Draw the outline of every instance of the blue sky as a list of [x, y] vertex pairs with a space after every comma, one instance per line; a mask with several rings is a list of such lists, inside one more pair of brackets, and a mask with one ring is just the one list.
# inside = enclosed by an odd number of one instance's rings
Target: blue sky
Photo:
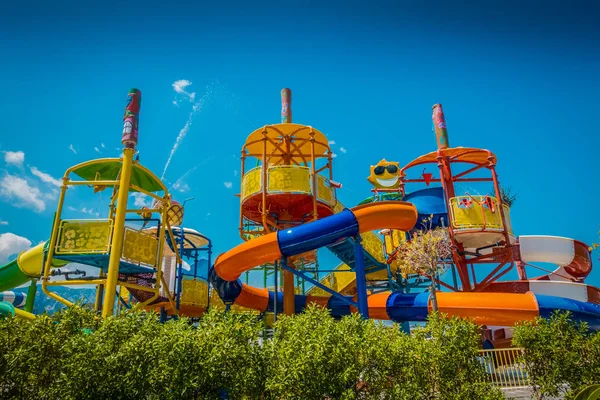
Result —
[[[461, 8], [441, 2], [385, 2], [301, 3], [187, 2], [134, 2], [100, 6], [71, 1], [45, 2], [28, 1], [6, 7], [0, 17], [0, 87], [0, 180], [0, 233], [12, 233], [18, 245], [47, 240], [56, 203], [57, 181], [69, 166], [99, 156], [118, 156], [125, 98], [129, 88], [138, 87], [143, 95], [140, 119], [140, 161], [172, 185], [177, 200], [194, 197], [186, 209], [186, 224], [212, 237], [217, 254], [238, 244], [239, 188], [239, 152], [246, 136], [261, 125], [279, 122], [281, 87], [292, 88], [294, 121], [315, 126], [335, 142], [334, 179], [344, 184], [337, 196], [349, 207], [369, 196], [368, 167], [383, 158], [404, 164], [436, 147], [431, 128], [431, 104], [442, 102], [446, 114], [451, 145], [489, 148], [497, 154], [500, 181], [519, 195], [511, 214], [516, 233], [568, 236], [590, 243], [598, 238], [600, 181], [597, 151], [600, 146], [597, 124], [600, 61], [597, 5], [582, 2], [578, 7], [549, 2], [468, 2]], [[108, 194], [91, 196], [78, 189], [71, 194], [67, 218], [103, 216]], [[600, 285], [600, 268], [594, 271], [590, 282]], [[165, 172], [165, 167], [179, 135], [179, 144]]]

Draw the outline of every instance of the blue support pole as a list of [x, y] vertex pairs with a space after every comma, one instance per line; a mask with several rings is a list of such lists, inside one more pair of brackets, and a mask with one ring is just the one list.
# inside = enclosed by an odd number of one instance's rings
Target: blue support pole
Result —
[[[274, 297], [273, 312], [274, 322], [278, 321], [277, 320], [277, 316], [278, 310], [277, 311], [278, 289], [278, 262], [276, 259], [274, 262]], [[286, 263], [284, 257], [281, 264], [284, 269], [286, 268]]]
[[350, 298], [345, 296], [337, 292], [330, 288], [323, 285], [318, 281], [308, 276], [301, 271], [288, 267], [283, 261], [281, 264], [282, 269], [288, 271], [297, 276], [301, 277], [310, 283], [319, 288], [325, 291], [341, 301], [353, 307], [358, 308], [358, 304], [350, 299]]
[[181, 289], [182, 283], [182, 273], [183, 263], [184, 241], [184, 231], [181, 225], [180, 230], [180, 259], [181, 261], [178, 266], [177, 271], [176, 304], [176, 309], [179, 310], [180, 306]]
[[410, 334], [410, 326], [409, 322], [402, 322], [401, 324], [400, 322], [400, 327], [401, 331], [407, 334]]
[[358, 234], [354, 239], [355, 263], [356, 282], [358, 302], [358, 308], [359, 312], [363, 318], [367, 319], [369, 318], [367, 297], [366, 278], [364, 258], [364, 251], [361, 242], [361, 238]]

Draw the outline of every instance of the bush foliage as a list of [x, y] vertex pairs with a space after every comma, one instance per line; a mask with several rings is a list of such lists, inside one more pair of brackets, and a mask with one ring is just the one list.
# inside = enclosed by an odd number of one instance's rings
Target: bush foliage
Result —
[[305, 313], [291, 317], [282, 317], [277, 321], [272, 338], [263, 340], [263, 324], [256, 316], [211, 311], [195, 324], [183, 319], [160, 323], [156, 314], [129, 312], [100, 321], [89, 311], [74, 307], [50, 316], [41, 316], [34, 321], [8, 319], [0, 321], [0, 392], [2, 398], [25, 399], [216, 399], [221, 398], [246, 399], [501, 399], [503, 395], [486, 381], [482, 365], [476, 358], [480, 343], [479, 327], [467, 321], [432, 316], [428, 324], [409, 335], [402, 332], [397, 325], [385, 325], [353, 315], [336, 322], [325, 309], [310, 307]]
[[572, 398], [587, 385], [600, 384], [600, 332], [590, 332], [586, 324], [575, 325], [569, 313], [556, 313], [548, 319], [539, 318], [534, 321], [529, 321], [518, 324], [515, 328], [513, 340], [514, 345], [523, 348], [522, 362], [527, 373], [537, 399], [560, 396]]

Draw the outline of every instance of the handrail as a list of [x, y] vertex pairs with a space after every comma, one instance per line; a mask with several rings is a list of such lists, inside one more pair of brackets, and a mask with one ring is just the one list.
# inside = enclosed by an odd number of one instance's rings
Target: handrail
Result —
[[521, 362], [521, 357], [523, 353], [523, 348], [504, 348], [500, 349], [488, 349], [480, 350], [480, 359], [483, 364], [487, 374], [488, 379], [493, 385], [504, 388], [529, 386], [529, 380], [526, 372]]

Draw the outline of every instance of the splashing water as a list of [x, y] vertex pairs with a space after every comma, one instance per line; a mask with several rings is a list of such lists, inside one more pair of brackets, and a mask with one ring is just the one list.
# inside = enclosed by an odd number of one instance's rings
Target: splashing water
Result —
[[193, 123], [195, 116], [200, 113], [207, 104], [209, 100], [211, 100], [215, 93], [215, 86], [218, 82], [206, 85], [204, 92], [200, 98], [193, 104], [192, 109], [185, 124], [177, 136], [165, 165], [161, 178], [161, 180], [164, 180], [165, 175], [174, 155], [187, 135]]

